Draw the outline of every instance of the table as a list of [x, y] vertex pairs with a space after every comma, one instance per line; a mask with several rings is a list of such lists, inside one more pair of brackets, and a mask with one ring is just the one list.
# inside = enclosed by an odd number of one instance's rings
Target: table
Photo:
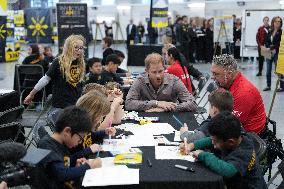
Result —
[[20, 105], [20, 96], [18, 92], [16, 91], [10, 91], [12, 92], [4, 93], [0, 93], [0, 112], [16, 107]]
[[130, 66], [145, 66], [145, 65], [144, 61], [147, 55], [155, 52], [161, 54], [163, 45], [155, 45], [145, 44], [143, 45], [130, 45], [128, 49], [128, 60], [127, 65]]
[[[211, 171], [200, 163], [194, 163], [182, 160], [156, 160], [154, 147], [140, 147], [143, 153], [143, 161], [141, 165], [128, 165], [128, 167], [140, 169], [139, 175], [140, 183], [139, 185], [119, 186], [113, 186], [101, 187], [99, 188], [124, 189], [158, 189], [160, 188], [165, 189], [169, 188], [174, 189], [182, 189], [186, 188], [197, 189], [224, 189], [223, 177]], [[194, 130], [198, 125], [193, 113], [187, 112], [179, 112], [173, 113], [169, 112], [159, 113], [155, 113], [139, 112], [139, 116], [150, 117], [160, 117], [160, 122], [166, 122], [172, 125], [175, 129], [179, 130], [180, 127], [172, 117], [174, 115], [178, 117], [182, 122], [186, 122], [188, 125], [190, 130]], [[193, 173], [181, 170], [174, 167], [175, 164], [185, 165], [191, 167], [196, 171]], [[164, 135], [171, 141], [173, 141], [174, 133], [169, 135]], [[147, 159], [151, 159], [152, 167], [149, 167], [147, 163]]]

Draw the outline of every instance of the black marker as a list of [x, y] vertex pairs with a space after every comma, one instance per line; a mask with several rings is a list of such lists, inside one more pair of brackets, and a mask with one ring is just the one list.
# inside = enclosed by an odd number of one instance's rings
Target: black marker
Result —
[[150, 159], [147, 159], [148, 166], [151, 167], [152, 167], [152, 163], [151, 163]]
[[194, 172], [196, 171], [192, 168], [187, 167], [182, 165], [175, 165], [175, 167], [186, 171]]

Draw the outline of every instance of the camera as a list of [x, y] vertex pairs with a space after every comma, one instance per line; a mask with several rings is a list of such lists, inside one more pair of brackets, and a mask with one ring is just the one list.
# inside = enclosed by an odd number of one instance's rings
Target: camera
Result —
[[31, 151], [27, 152], [23, 144], [11, 142], [5, 142], [0, 144], [0, 182], [5, 181], [8, 185], [10, 187], [25, 185], [33, 186], [37, 182], [41, 181], [37, 179], [42, 171], [39, 168], [39, 164], [50, 152], [49, 150], [39, 149], [36, 148]]

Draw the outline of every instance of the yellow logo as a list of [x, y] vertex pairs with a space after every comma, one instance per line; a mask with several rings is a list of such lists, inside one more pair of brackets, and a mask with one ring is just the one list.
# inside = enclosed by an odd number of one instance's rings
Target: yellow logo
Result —
[[45, 19], [45, 17], [40, 17], [42, 18], [37, 17], [36, 19], [33, 17], [31, 17], [32, 24], [27, 27], [31, 30], [33, 30], [32, 36], [39, 35], [46, 36], [45, 32], [44, 34], [44, 29], [47, 29], [48, 27], [49, 26], [44, 23]]
[[67, 16], [72, 16], [74, 14], [73, 10], [71, 6], [69, 6], [65, 13]]
[[5, 26], [5, 24], [2, 24], [0, 27], [0, 39], [4, 39], [6, 37], [4, 35], [6, 31], [4, 28]]
[[73, 79], [69, 82], [72, 86], [76, 87], [76, 86], [80, 79], [79, 77], [80, 77], [78, 66], [79, 65], [71, 65], [70, 71], [71, 79]]
[[13, 37], [13, 31], [9, 30], [7, 32], [8, 37]]

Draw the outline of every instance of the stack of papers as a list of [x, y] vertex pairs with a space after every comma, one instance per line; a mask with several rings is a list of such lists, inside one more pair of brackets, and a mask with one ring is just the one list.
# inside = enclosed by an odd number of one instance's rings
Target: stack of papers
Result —
[[178, 146], [155, 146], [155, 159], [175, 159], [186, 160], [192, 162], [196, 161], [195, 160], [195, 159], [191, 154], [187, 155], [183, 155], [181, 154]]
[[119, 166], [109, 167], [105, 167], [93, 169], [90, 169], [86, 171], [82, 184], [82, 186], [86, 187], [95, 186], [99, 186], [120, 185], [126, 185], [139, 184], [139, 169], [131, 169], [124, 165], [117, 165]]

